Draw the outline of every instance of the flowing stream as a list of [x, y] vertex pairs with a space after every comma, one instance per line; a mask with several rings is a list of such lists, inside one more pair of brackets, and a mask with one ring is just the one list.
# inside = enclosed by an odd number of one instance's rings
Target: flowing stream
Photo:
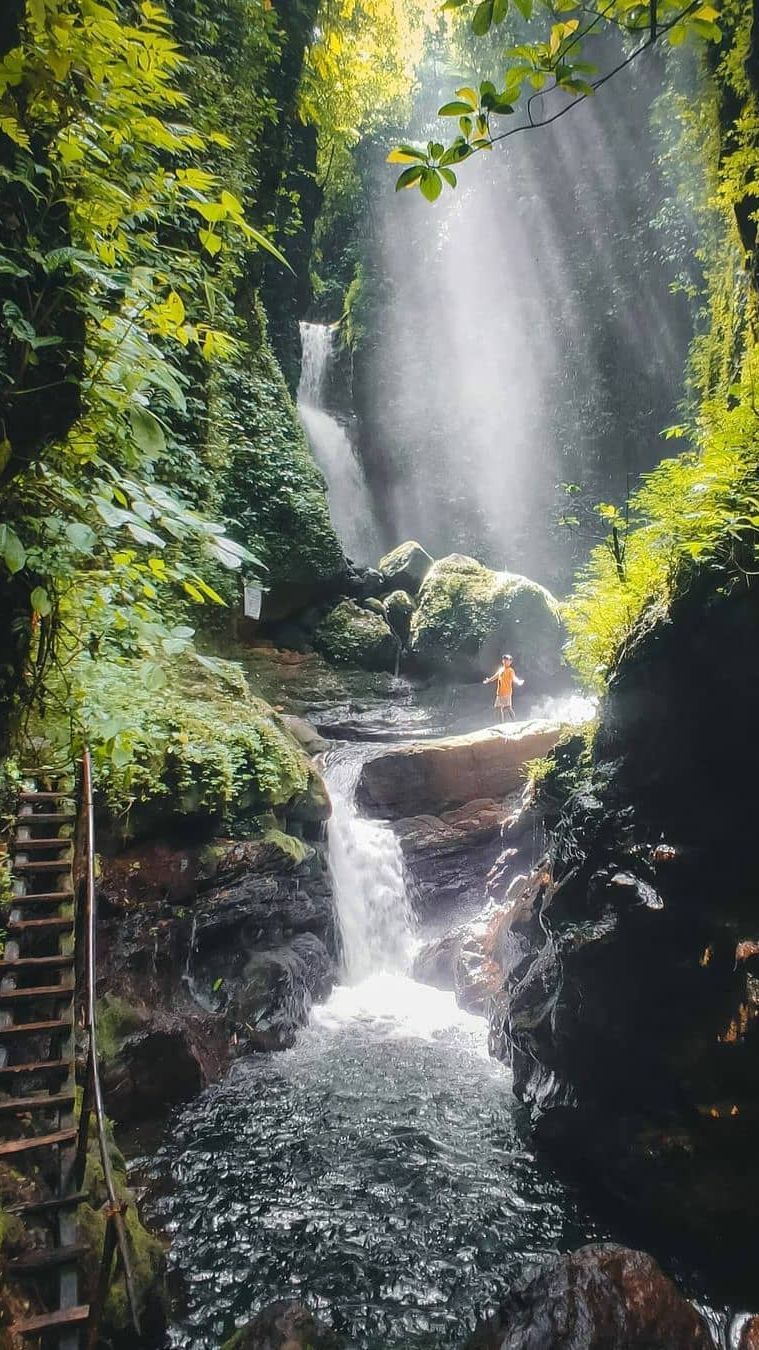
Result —
[[372, 504], [363, 470], [345, 426], [325, 405], [326, 385], [334, 348], [335, 330], [330, 325], [304, 323], [300, 325], [302, 352], [301, 375], [297, 395], [298, 413], [316, 460], [326, 480], [331, 520], [346, 552], [354, 561], [365, 564], [378, 556], [379, 548]]
[[358, 818], [352, 796], [361, 759], [372, 750], [353, 744], [328, 753], [325, 769], [334, 803], [330, 842], [344, 978], [289, 1052], [248, 1057], [179, 1116], [157, 1160], [164, 1193], [153, 1213], [173, 1238], [169, 1261], [181, 1279], [182, 1293], [169, 1344], [189, 1350], [213, 1350], [260, 1307], [281, 1297], [305, 1301], [359, 1350], [426, 1350], [461, 1346], [478, 1315], [489, 1309], [523, 1265], [599, 1236], [572, 1196], [519, 1142], [508, 1073], [488, 1059], [486, 1023], [459, 1010], [452, 995], [418, 984], [408, 974], [416, 937], [397, 842], [387, 826]]

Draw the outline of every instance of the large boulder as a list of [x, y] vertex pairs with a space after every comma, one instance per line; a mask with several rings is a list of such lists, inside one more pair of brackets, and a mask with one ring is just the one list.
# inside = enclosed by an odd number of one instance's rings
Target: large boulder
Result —
[[312, 932], [305, 932], [293, 938], [290, 944], [267, 951], [255, 951], [250, 956], [244, 970], [240, 989], [234, 997], [231, 1013], [232, 1020], [237, 1024], [241, 1040], [251, 1049], [262, 1051], [283, 1050], [293, 1045], [299, 1028], [307, 1024], [313, 1000], [326, 998], [337, 978], [335, 963], [321, 940]]
[[356, 800], [367, 815], [394, 820], [421, 813], [437, 815], [449, 808], [484, 799], [503, 800], [518, 788], [524, 777], [524, 766], [528, 761], [548, 755], [560, 738], [563, 729], [559, 723], [542, 718], [467, 735], [427, 741], [390, 749], [364, 762], [357, 785]]
[[585, 1247], [558, 1258], [537, 1274], [527, 1274], [513, 1285], [495, 1317], [477, 1329], [466, 1345], [466, 1350], [712, 1350], [713, 1342], [705, 1321], [648, 1254], [611, 1244]]
[[392, 592], [384, 598], [384, 610], [389, 623], [404, 645], [408, 640], [410, 633], [411, 623], [415, 608], [414, 601], [406, 591], [399, 589]]
[[411, 626], [411, 651], [426, 668], [445, 668], [467, 679], [492, 673], [504, 652], [512, 654], [517, 672], [525, 678], [531, 690], [548, 687], [560, 674], [563, 633], [558, 602], [546, 588], [518, 574], [492, 571], [471, 557], [455, 554], [435, 562], [425, 577]]
[[406, 541], [381, 559], [378, 567], [386, 585], [416, 594], [433, 564], [433, 558], [415, 541]]
[[352, 600], [344, 599], [329, 612], [315, 630], [312, 641], [315, 648], [325, 657], [336, 664], [352, 665], [371, 670], [394, 670], [398, 651], [398, 640], [383, 615], [361, 607]]

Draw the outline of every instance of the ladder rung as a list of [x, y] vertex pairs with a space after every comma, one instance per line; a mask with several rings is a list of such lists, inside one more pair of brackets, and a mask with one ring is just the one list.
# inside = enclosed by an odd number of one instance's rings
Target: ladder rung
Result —
[[50, 1095], [43, 1094], [27, 1097], [11, 1098], [4, 1100], [0, 1099], [0, 1114], [18, 1114], [28, 1111], [48, 1110], [59, 1109], [72, 1103], [75, 1098], [74, 1092], [64, 1092]]
[[67, 1059], [48, 1060], [0, 1066], [0, 1075], [44, 1074], [48, 1073], [65, 1074], [69, 1073], [73, 1067], [73, 1060]]
[[14, 862], [12, 866], [13, 872], [30, 872], [34, 873], [47, 872], [63, 873], [71, 868], [71, 857], [57, 860], [32, 860], [25, 862]]
[[14, 920], [8, 923], [8, 931], [24, 931], [39, 932], [70, 929], [73, 927], [73, 919], [56, 917], [51, 918], [28, 920]]
[[24, 790], [19, 795], [19, 800], [27, 802], [44, 801], [54, 801], [64, 799], [74, 800], [76, 794], [74, 790], [66, 791], [61, 790], [57, 791], [50, 791]]
[[66, 848], [70, 849], [72, 845], [72, 838], [38, 838], [20, 839], [16, 837], [13, 844], [13, 853], [23, 853], [29, 850], [49, 850]]
[[60, 984], [48, 986], [38, 986], [23, 988], [0, 989], [0, 1004], [13, 1004], [26, 1001], [49, 998], [56, 999], [63, 999], [72, 997], [74, 993], [74, 985], [69, 985]]
[[64, 1196], [58, 1196], [45, 1200], [29, 1201], [16, 1205], [6, 1206], [6, 1211], [18, 1215], [28, 1213], [54, 1211], [77, 1206], [90, 1198], [90, 1193], [84, 1190], [74, 1192]]
[[72, 903], [75, 893], [71, 890], [62, 890], [60, 891], [17, 894], [11, 900], [3, 902], [14, 907], [35, 903]]
[[72, 1142], [77, 1136], [78, 1131], [74, 1128], [60, 1130], [48, 1135], [42, 1135], [0, 1143], [0, 1157], [16, 1154]]
[[44, 1248], [28, 1251], [8, 1262], [10, 1269], [19, 1274], [27, 1272], [50, 1269], [74, 1263], [89, 1250], [84, 1244], [72, 1244], [67, 1246]]
[[29, 1023], [11, 1024], [4, 1026], [0, 1025], [0, 1038], [10, 1036], [24, 1034], [36, 1034], [46, 1032], [58, 1033], [71, 1032], [73, 1025], [69, 1019], [53, 1019]]
[[29, 958], [5, 959], [0, 961], [0, 979], [17, 971], [44, 969], [49, 968], [53, 969], [73, 966], [75, 959], [73, 954], [66, 954]]
[[76, 822], [77, 817], [75, 813], [69, 812], [47, 812], [33, 813], [21, 813], [16, 816], [16, 824], [20, 826], [58, 824], [71, 824]]
[[39, 1315], [14, 1322], [10, 1327], [11, 1332], [17, 1335], [37, 1335], [46, 1331], [83, 1323], [89, 1319], [90, 1310], [89, 1305], [81, 1305], [72, 1308]]

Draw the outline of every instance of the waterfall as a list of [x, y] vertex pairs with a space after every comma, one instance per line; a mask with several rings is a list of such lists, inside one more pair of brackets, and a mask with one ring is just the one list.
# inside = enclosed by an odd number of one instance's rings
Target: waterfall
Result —
[[328, 827], [330, 864], [346, 980], [353, 985], [378, 974], [402, 974], [408, 970], [411, 959], [413, 919], [405, 885], [402, 854], [398, 840], [387, 825], [359, 817], [354, 806], [354, 790], [362, 760], [354, 750], [333, 752], [325, 762], [325, 776], [332, 802], [332, 814]]
[[349, 556], [359, 563], [375, 562], [379, 550], [376, 524], [367, 481], [345, 426], [324, 407], [325, 389], [329, 365], [334, 353], [335, 330], [333, 326], [301, 322], [302, 364], [297, 397], [298, 412], [316, 461], [326, 480], [330, 513], [335, 530]]

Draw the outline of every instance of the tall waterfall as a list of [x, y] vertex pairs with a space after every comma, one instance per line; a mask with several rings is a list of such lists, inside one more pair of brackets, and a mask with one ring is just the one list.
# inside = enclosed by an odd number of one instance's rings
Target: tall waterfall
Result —
[[402, 854], [398, 840], [390, 828], [380, 823], [359, 817], [354, 806], [353, 794], [362, 759], [353, 750], [333, 752], [327, 759], [325, 773], [333, 808], [329, 826], [329, 852], [345, 974], [349, 984], [356, 984], [376, 974], [403, 974], [409, 969], [412, 944], [412, 915], [405, 887]]
[[349, 556], [359, 563], [375, 562], [378, 551], [377, 530], [370, 496], [364, 473], [346, 429], [324, 406], [325, 386], [335, 338], [335, 327], [301, 322], [302, 364], [297, 397], [298, 412], [316, 460], [326, 479], [331, 518], [337, 534]]

